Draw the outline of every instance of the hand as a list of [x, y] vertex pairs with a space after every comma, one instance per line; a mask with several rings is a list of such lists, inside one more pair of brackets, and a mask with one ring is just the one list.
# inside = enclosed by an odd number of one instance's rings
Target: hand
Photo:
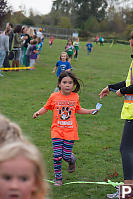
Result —
[[120, 88], [116, 93], [117, 96], [122, 97], [123, 95], [122, 93], [121, 95]]
[[108, 96], [110, 91], [109, 90], [108, 86], [106, 87], [101, 91], [99, 95], [100, 96], [100, 100], [101, 99], [106, 96]]
[[[91, 109], [90, 112], [90, 114], [95, 115], [97, 114], [99, 110], [97, 109]], [[94, 113], [93, 114], [93, 112], [94, 112]]]
[[34, 119], [38, 117], [40, 115], [38, 114], [40, 113], [36, 112], [34, 113], [32, 118]]

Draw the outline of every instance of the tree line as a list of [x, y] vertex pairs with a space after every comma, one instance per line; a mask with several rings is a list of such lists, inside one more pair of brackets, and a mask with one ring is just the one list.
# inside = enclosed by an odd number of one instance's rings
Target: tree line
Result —
[[74, 28], [79, 31], [81, 36], [88, 36], [92, 33], [96, 33], [101, 32], [105, 34], [110, 35], [113, 37], [117, 37], [118, 36], [122, 38], [128, 38], [129, 34], [133, 29], [133, 4], [131, 0], [54, 0], [52, 6], [51, 11], [47, 15], [43, 15], [35, 14], [32, 8], [29, 10], [29, 14], [28, 18], [25, 13], [26, 13], [25, 7], [22, 5], [20, 11], [16, 12], [13, 12], [11, 7], [8, 7], [8, 4], [6, 0], [0, 0], [0, 24], [2, 27], [2, 23], [8, 21], [12, 22], [14, 24], [23, 24], [33, 26], [42, 26], [40, 27], [49, 26], [53, 26], [63, 28]]

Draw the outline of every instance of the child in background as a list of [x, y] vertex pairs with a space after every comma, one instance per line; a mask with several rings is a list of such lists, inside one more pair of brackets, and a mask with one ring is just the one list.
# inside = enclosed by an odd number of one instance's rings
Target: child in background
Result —
[[96, 45], [99, 41], [99, 36], [96, 36], [96, 41], [95, 39]]
[[49, 46], [51, 49], [54, 39], [54, 37], [52, 35], [49, 40]]
[[41, 52], [42, 44], [43, 43], [40, 37], [38, 37], [37, 40], [38, 44], [37, 42], [37, 51], [38, 49], [37, 57], [36, 61], [39, 62], [39, 57]]
[[26, 66], [26, 67], [30, 66], [30, 55], [32, 50], [32, 46], [34, 42], [34, 40], [31, 40], [29, 45], [28, 46], [25, 54]]
[[73, 45], [75, 49], [75, 53], [74, 58], [78, 59], [76, 58], [78, 58], [79, 50], [79, 38], [76, 38], [76, 40], [73, 44]]
[[71, 64], [71, 60], [74, 53], [74, 56], [76, 52], [74, 47], [73, 44], [72, 39], [68, 39], [67, 45], [65, 47], [65, 53], [66, 51], [69, 58], [68, 60]]
[[37, 40], [36, 39], [32, 41], [32, 44], [30, 56], [30, 67], [33, 67], [35, 64], [36, 58], [37, 60], [37, 52], [38, 54], [37, 46]]
[[89, 40], [87, 44], [86, 43], [87, 52], [88, 56], [90, 54], [93, 48], [93, 45]]
[[24, 141], [26, 140], [22, 134], [22, 132], [20, 128], [17, 124], [11, 122], [9, 119], [2, 115], [0, 115], [0, 146], [4, 145], [3, 144], [12, 142], [17, 141]]
[[13, 142], [15, 143], [10, 143], [2, 146], [1, 148], [0, 146], [0, 198], [3, 199], [9, 199], [13, 198], [20, 199], [44, 199], [46, 194], [46, 183], [44, 182], [45, 174], [42, 156], [41, 155], [37, 148], [32, 144], [23, 142]]
[[60, 60], [56, 63], [56, 65], [53, 70], [52, 73], [55, 73], [57, 71], [56, 75], [57, 75], [58, 78], [60, 74], [60, 73], [67, 70], [68, 71], [72, 69], [70, 68], [72, 68], [70, 63], [68, 61], [68, 56], [66, 52], [62, 52], [60, 56]]
[[53, 157], [54, 167], [55, 177], [55, 181], [54, 185], [57, 186], [61, 186], [62, 184], [62, 175], [61, 162], [63, 158], [67, 163], [68, 161], [68, 172], [72, 173], [73, 172], [75, 171], [76, 163], [76, 158], [74, 154], [72, 151], [74, 143], [74, 141], [79, 139], [78, 134], [77, 124], [76, 120], [75, 113], [82, 114], [93, 114], [91, 113], [97, 109], [87, 109], [81, 108], [80, 104], [79, 103], [79, 97], [77, 93], [80, 89], [80, 85], [77, 78], [75, 76], [72, 72], [68, 71], [63, 71], [60, 75], [58, 80], [58, 84], [61, 90], [59, 92], [51, 94], [51, 95], [46, 104], [39, 110], [33, 114], [33, 118], [37, 118], [40, 114], [41, 115], [45, 114], [48, 110], [52, 110], [53, 112], [53, 120], [51, 128], [51, 135], [53, 146]]
[[[52, 72], [54, 75], [55, 71], [57, 76], [59, 79], [59, 75], [62, 73], [60, 72], [66, 71], [70, 71], [72, 67], [71, 66], [70, 62], [68, 62], [68, 56], [66, 52], [62, 52], [60, 56], [60, 60], [56, 63], [56, 65], [53, 70]], [[54, 92], [58, 92], [59, 91], [59, 87], [57, 86], [54, 91]]]
[[104, 39], [101, 35], [99, 39], [100, 45], [101, 47], [102, 45], [103, 47]]

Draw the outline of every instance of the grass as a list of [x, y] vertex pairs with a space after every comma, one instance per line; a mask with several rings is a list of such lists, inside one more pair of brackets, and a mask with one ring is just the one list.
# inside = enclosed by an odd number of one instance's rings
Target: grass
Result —
[[[38, 146], [42, 153], [47, 167], [48, 179], [54, 179], [52, 155], [52, 145], [50, 135], [50, 128], [52, 121], [52, 112], [49, 111], [46, 115], [40, 117], [33, 121], [32, 117], [33, 113], [43, 106], [56, 86], [57, 79], [56, 75], [52, 75], [52, 70], [59, 58], [60, 54], [64, 49], [66, 42], [65, 40], [55, 40], [51, 49], [49, 48], [47, 39], [46, 38], [40, 58], [40, 62], [36, 65], [36, 69], [32, 71], [10, 72], [4, 72], [4, 77], [0, 78], [0, 89], [1, 93], [0, 102], [0, 112], [19, 124], [23, 130], [24, 134], [28, 136], [32, 142]], [[103, 106], [99, 114], [95, 116], [87, 115], [76, 115], [77, 118], [80, 140], [75, 142], [73, 151], [76, 155], [77, 159], [77, 165], [76, 172], [71, 174], [71, 175], [67, 173], [67, 164], [63, 162], [63, 182], [80, 181], [103, 181], [106, 179], [110, 179], [113, 181], [123, 181], [123, 176], [121, 160], [119, 148], [123, 126], [123, 122], [120, 118], [120, 114], [123, 102], [123, 98], [119, 98], [112, 92], [109, 97], [107, 97], [102, 100]], [[109, 84], [125, 80], [131, 60], [130, 57], [130, 48], [126, 45], [115, 45], [110, 49], [110, 44], [106, 44], [102, 47], [94, 44], [94, 49], [91, 55], [88, 57], [85, 47], [86, 42], [80, 42], [80, 52], [78, 61], [72, 60], [73, 71], [84, 83], [79, 93], [81, 106], [85, 108], [95, 108], [96, 103], [99, 101], [99, 94], [102, 88]], [[102, 199], [106, 198], [106, 194], [115, 191], [113, 187], [105, 185], [83, 184], [74, 184], [55, 188], [51, 185], [52, 198], [57, 199]], [[113, 174], [117, 171], [118, 175], [113, 178]]]

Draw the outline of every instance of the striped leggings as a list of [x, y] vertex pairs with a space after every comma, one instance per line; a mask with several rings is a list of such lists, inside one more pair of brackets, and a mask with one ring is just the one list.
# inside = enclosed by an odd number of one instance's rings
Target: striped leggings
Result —
[[55, 179], [60, 180], [62, 180], [62, 169], [61, 165], [62, 157], [66, 162], [70, 162], [71, 160], [72, 150], [74, 142], [74, 140], [66, 140], [58, 138], [54, 138], [52, 139], [53, 149], [53, 159], [54, 169], [55, 175]]

